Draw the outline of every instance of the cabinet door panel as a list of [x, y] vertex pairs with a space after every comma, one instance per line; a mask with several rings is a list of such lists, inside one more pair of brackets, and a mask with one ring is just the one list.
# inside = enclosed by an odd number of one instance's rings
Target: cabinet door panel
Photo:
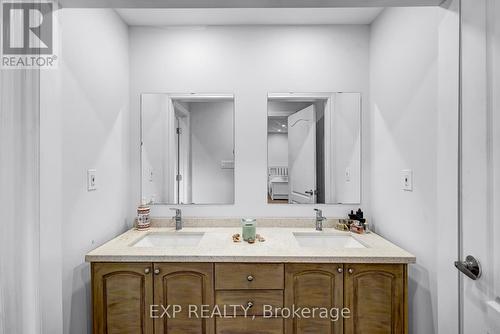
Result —
[[406, 333], [405, 328], [405, 304], [406, 300], [405, 281], [405, 270], [404, 265], [378, 265], [355, 264], [351, 265], [346, 265], [347, 271], [345, 277], [345, 306], [351, 310], [351, 318], [345, 320], [345, 334], [384, 334], [388, 333], [399, 334]]
[[[290, 308], [294, 307], [319, 308], [325, 308], [329, 310], [335, 308], [342, 309], [343, 301], [343, 274], [337, 270], [343, 265], [327, 264], [287, 264], [285, 268], [285, 307]], [[307, 318], [289, 318], [285, 320], [285, 328], [287, 334], [299, 334], [306, 333], [315, 334], [319, 333], [332, 334], [338, 334], [342, 333], [343, 322], [341, 317], [336, 322], [329, 318], [324, 318], [317, 312], [314, 317]]]
[[148, 315], [149, 306], [153, 301], [153, 287], [151, 271], [152, 263], [92, 263], [92, 270], [93, 302], [94, 334], [149, 334], [153, 333], [153, 321]]
[[[218, 290], [215, 295], [215, 301], [218, 307], [222, 309], [226, 309], [228, 315], [234, 315], [241, 316], [246, 314], [242, 307], [248, 308], [246, 312], [249, 315], [264, 316], [264, 304], [268, 307], [272, 307], [271, 314], [277, 313], [273, 311], [283, 307], [283, 290]], [[249, 302], [253, 305], [248, 309]], [[236, 304], [239, 308], [233, 308]]]
[[232, 318], [220, 318], [216, 319], [216, 334], [283, 334], [283, 320], [280, 318], [269, 318], [257, 317], [253, 318], [249, 317], [236, 317]]
[[[155, 334], [167, 334], [211, 334], [214, 330], [214, 320], [195, 316], [201, 315], [200, 306], [209, 304], [210, 308], [214, 305], [213, 282], [213, 264], [207, 263], [155, 263], [155, 280], [154, 284], [155, 290], [155, 304], [164, 306], [164, 307], [176, 305], [180, 306], [182, 311], [175, 316], [175, 318], [165, 316], [155, 320]], [[189, 310], [189, 307], [197, 307], [197, 312], [190, 315]]]

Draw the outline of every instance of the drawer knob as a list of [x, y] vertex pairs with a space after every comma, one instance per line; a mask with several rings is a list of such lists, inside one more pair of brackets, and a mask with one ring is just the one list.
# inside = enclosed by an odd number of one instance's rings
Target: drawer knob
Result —
[[145, 268], [144, 271], [145, 274], [149, 274], [150, 272], [150, 268]]
[[248, 300], [247, 305], [248, 308], [252, 308], [254, 305], [255, 304], [251, 301], [249, 301]]
[[340, 267], [337, 269], [338, 273], [342, 273], [343, 271], [344, 270]]
[[154, 274], [156, 275], [160, 274], [160, 268], [159, 270], [158, 268], [154, 270]]
[[252, 275], [248, 275], [247, 277], [247, 281], [251, 282], [252, 280], [253, 282], [254, 278]]
[[351, 268], [348, 269], [349, 274], [353, 274], [354, 270]]

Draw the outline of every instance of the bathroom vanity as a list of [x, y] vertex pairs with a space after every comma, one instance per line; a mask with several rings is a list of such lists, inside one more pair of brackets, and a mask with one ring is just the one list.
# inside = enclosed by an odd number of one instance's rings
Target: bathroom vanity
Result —
[[[189, 227], [179, 231], [167, 226], [144, 231], [131, 230], [87, 254], [86, 261], [91, 262], [94, 333], [216, 333], [220, 334], [331, 333], [407, 333], [407, 265], [415, 262], [415, 257], [373, 233], [358, 235], [327, 228], [320, 232], [306, 227], [260, 227], [258, 232], [266, 238], [265, 242], [252, 244], [232, 242], [231, 235], [240, 231], [239, 227]], [[337, 319], [331, 313], [326, 317], [301, 313], [297, 317], [290, 314], [296, 308], [335, 310]], [[343, 310], [350, 313], [340, 316]]]

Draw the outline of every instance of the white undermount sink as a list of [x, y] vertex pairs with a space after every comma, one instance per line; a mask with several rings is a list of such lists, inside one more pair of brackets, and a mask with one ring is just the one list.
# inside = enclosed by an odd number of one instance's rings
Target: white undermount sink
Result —
[[178, 232], [160, 232], [150, 233], [132, 245], [132, 247], [162, 247], [166, 248], [181, 247], [192, 247], [197, 246], [203, 237], [205, 232], [184, 232], [180, 231]]
[[332, 249], [353, 248], [367, 248], [352, 236], [343, 234], [323, 232], [294, 232], [293, 234], [299, 245], [303, 247], [312, 248]]

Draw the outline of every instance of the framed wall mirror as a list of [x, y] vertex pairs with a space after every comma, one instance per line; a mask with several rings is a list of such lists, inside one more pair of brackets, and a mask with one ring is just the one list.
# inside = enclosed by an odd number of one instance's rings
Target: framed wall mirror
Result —
[[303, 93], [268, 94], [268, 155], [267, 178], [267, 200], [269, 204], [360, 204], [361, 196], [361, 93]]
[[142, 93], [141, 98], [141, 192], [143, 202], [150, 204], [234, 204], [234, 96], [222, 94], [182, 94]]

